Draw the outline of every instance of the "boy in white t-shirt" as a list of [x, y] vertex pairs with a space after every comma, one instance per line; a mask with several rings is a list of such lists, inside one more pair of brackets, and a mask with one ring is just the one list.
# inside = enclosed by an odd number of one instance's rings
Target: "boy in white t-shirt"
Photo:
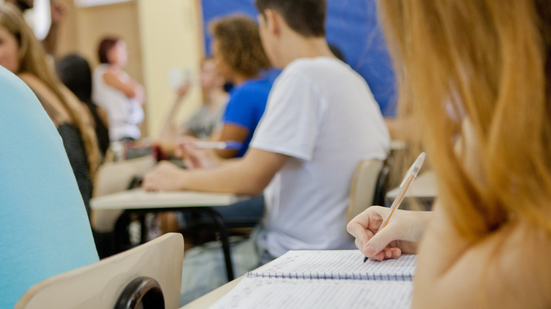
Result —
[[222, 163], [209, 152], [194, 150], [187, 145], [189, 166], [208, 168], [199, 170], [182, 170], [165, 162], [144, 178], [144, 189], [149, 190], [191, 190], [255, 195], [265, 192], [266, 209], [260, 235], [256, 240], [264, 257], [262, 263], [293, 249], [354, 249], [353, 241], [346, 231], [347, 213], [352, 175], [359, 162], [366, 159], [385, 159], [389, 149], [390, 137], [379, 108], [365, 81], [347, 65], [333, 57], [325, 38], [326, 0], [257, 0], [261, 37], [267, 54], [275, 67], [285, 68], [272, 88], [265, 113], [255, 133], [249, 150], [243, 159]]

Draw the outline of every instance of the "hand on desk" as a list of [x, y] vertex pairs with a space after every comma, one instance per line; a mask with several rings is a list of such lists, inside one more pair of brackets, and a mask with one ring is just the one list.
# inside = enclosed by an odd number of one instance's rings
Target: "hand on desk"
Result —
[[430, 212], [396, 210], [391, 220], [385, 228], [378, 232], [380, 226], [390, 213], [390, 209], [384, 207], [374, 206], [369, 208], [351, 221], [347, 226], [347, 231], [356, 238], [355, 244], [365, 256], [372, 259], [381, 260], [393, 258], [397, 258], [403, 253], [416, 253], [417, 249], [417, 244], [424, 233], [426, 227], [431, 216]]
[[156, 166], [154, 170], [144, 175], [142, 184], [142, 188], [146, 191], [177, 191], [181, 190], [180, 179], [186, 175], [186, 171], [169, 162], [163, 161]]
[[185, 166], [189, 169], [209, 169], [217, 167], [221, 165], [223, 160], [216, 154], [214, 150], [210, 149], [197, 149], [193, 147], [193, 143], [198, 140], [194, 138], [187, 137], [180, 140], [178, 144], [178, 148], [176, 152], [176, 156], [183, 158]]

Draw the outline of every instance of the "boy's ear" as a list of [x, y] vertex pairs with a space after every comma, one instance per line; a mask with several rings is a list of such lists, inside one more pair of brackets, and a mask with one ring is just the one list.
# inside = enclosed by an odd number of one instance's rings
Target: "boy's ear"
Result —
[[275, 11], [271, 9], [266, 9], [262, 15], [265, 20], [267, 31], [273, 35], [278, 36], [280, 35], [282, 28], [282, 20], [280, 14], [279, 14]]

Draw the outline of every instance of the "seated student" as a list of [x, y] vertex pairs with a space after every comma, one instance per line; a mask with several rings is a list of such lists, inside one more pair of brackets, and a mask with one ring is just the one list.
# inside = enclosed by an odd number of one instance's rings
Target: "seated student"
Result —
[[269, 94], [274, 80], [262, 71], [269, 69], [271, 65], [263, 49], [258, 32], [258, 27], [253, 20], [243, 16], [231, 16], [214, 21], [210, 26], [213, 39], [212, 47], [214, 59], [221, 75], [229, 82], [233, 83], [234, 87], [230, 92], [230, 98], [223, 119], [224, 124], [216, 139], [220, 141], [235, 141], [242, 142], [243, 146], [238, 150], [221, 150], [216, 152], [220, 157], [225, 158], [242, 157], [246, 152], [253, 135], [261, 118], [264, 113]]
[[159, 142], [165, 152], [173, 153], [176, 146], [176, 139], [180, 136], [188, 135], [200, 139], [210, 139], [215, 131], [222, 126], [222, 119], [229, 96], [224, 88], [225, 80], [218, 71], [216, 64], [213, 58], [209, 57], [203, 61], [201, 68], [201, 86], [204, 98], [203, 106], [184, 124], [180, 126], [176, 125], [174, 119], [177, 112], [188, 92], [190, 87], [190, 82], [186, 81], [178, 90], [178, 96], [170, 110]]
[[106, 112], [92, 101], [92, 74], [89, 64], [86, 59], [76, 54], [71, 54], [60, 60], [56, 65], [57, 74], [64, 85], [75, 94], [91, 113], [98, 143], [102, 155], [104, 157], [110, 145], [108, 120]]
[[33, 285], [52, 276], [97, 262], [98, 258], [93, 241], [90, 227], [83, 203], [61, 139], [55, 127], [34, 94], [21, 80], [4, 68], [0, 66], [0, 124], [3, 134], [0, 140], [0, 197], [1, 201], [0, 216], [0, 271], [2, 278], [0, 285], [0, 308], [13, 308], [18, 299]]
[[293, 249], [348, 249], [353, 247], [353, 239], [346, 233], [347, 213], [352, 175], [358, 164], [365, 159], [385, 159], [389, 148], [389, 135], [378, 106], [365, 81], [347, 65], [333, 56], [325, 39], [325, 24], [326, 4], [325, 0], [258, 0], [256, 4], [260, 12], [260, 32], [264, 46], [274, 67], [285, 68], [274, 84], [265, 113], [244, 158], [228, 162], [217, 161], [215, 156], [202, 157], [209, 152], [202, 152], [186, 147], [194, 162], [200, 165], [212, 165], [211, 169], [186, 171], [164, 162], [145, 177], [143, 187], [147, 190], [191, 190], [256, 195], [264, 190], [266, 209], [262, 227], [257, 231], [254, 241], [258, 246], [262, 264]]
[[92, 180], [99, 164], [100, 158], [96, 137], [88, 114], [79, 102], [78, 98], [59, 82], [47, 63], [44, 50], [30, 29], [24, 21], [18, 10], [11, 5], [5, 4], [0, 6], [0, 65], [18, 75], [34, 92], [55, 125], [62, 139], [88, 213], [90, 212], [89, 201], [92, 195], [93, 187]]
[[117, 38], [104, 38], [100, 44], [98, 51], [99, 60], [101, 64], [94, 70], [93, 77], [93, 87], [92, 97], [94, 102], [104, 109], [107, 113], [109, 121], [109, 132], [111, 141], [138, 140], [141, 136], [140, 125], [144, 119], [144, 114], [142, 105], [144, 102], [144, 94], [143, 87], [122, 70], [128, 61], [128, 52], [125, 42]]
[[[420, 253], [415, 278], [412, 308], [551, 308], [551, 205], [551, 149], [550, 86], [551, 40], [551, 5], [545, 0], [506, 1], [493, 0], [419, 1], [381, 1], [386, 31], [398, 72], [402, 72], [402, 103], [410, 103], [432, 163], [439, 182], [440, 200], [435, 203], [433, 213], [399, 211], [387, 227], [377, 232], [382, 219], [388, 217], [388, 209], [373, 207], [356, 217], [347, 228], [356, 238], [357, 245], [366, 256], [380, 260], [406, 253]], [[465, 113], [463, 121], [448, 116], [450, 105], [457, 115]], [[450, 141], [459, 135], [460, 139], [455, 149]], [[417, 244], [422, 237], [418, 251]]]

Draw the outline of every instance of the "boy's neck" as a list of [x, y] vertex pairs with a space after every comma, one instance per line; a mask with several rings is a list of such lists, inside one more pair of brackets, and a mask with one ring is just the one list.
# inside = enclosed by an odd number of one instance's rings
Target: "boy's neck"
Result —
[[292, 62], [298, 59], [305, 58], [330, 57], [335, 57], [330, 50], [325, 37], [306, 38], [296, 33], [291, 33], [286, 37], [285, 42], [280, 46], [286, 46], [281, 51], [281, 66], [284, 68]]

